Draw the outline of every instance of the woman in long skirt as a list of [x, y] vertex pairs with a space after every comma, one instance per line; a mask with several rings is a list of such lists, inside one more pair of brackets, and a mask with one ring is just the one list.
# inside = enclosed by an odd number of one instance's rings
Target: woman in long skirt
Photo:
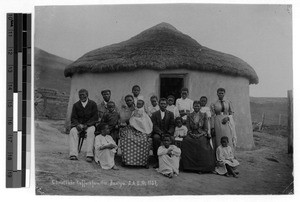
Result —
[[215, 153], [210, 142], [211, 135], [207, 132], [210, 130], [206, 113], [200, 113], [200, 102], [195, 100], [193, 104], [194, 112], [188, 115], [186, 125], [188, 129], [188, 135], [183, 140], [182, 144], [181, 165], [183, 170], [193, 171], [201, 173], [204, 172], [210, 172], [214, 171], [215, 165]]

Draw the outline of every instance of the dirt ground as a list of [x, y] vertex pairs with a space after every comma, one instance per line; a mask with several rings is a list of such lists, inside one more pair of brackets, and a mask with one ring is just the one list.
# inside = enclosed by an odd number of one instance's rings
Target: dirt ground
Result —
[[240, 173], [238, 178], [226, 177], [214, 174], [201, 174], [182, 172], [177, 176], [172, 179], [164, 177], [155, 171], [151, 165], [149, 169], [141, 168], [121, 167], [120, 162], [120, 157], [117, 157], [116, 163], [120, 169], [119, 171], [109, 170], [103, 170], [94, 163], [87, 163], [85, 160], [85, 144], [83, 144], [83, 150], [79, 156], [79, 161], [70, 161], [68, 158], [68, 136], [62, 132], [64, 123], [63, 121], [37, 120], [35, 126], [36, 195], [108, 195], [112, 196], [129, 195], [135, 196], [176, 195], [205, 195], [228, 194], [289, 194], [293, 193], [293, 160], [291, 155], [287, 154], [287, 138], [283, 135], [254, 132], [254, 136], [256, 148], [251, 151], [246, 151], [238, 150], [235, 155], [240, 163], [238, 170]]

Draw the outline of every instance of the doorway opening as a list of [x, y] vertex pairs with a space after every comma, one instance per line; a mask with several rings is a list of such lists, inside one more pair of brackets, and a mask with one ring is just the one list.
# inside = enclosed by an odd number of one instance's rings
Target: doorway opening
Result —
[[181, 74], [180, 75], [172, 74], [164, 74], [160, 76], [160, 98], [166, 98], [170, 95], [173, 95], [175, 98], [175, 102], [176, 100], [176, 99], [181, 97], [181, 90], [184, 86], [184, 83], [185, 75]]

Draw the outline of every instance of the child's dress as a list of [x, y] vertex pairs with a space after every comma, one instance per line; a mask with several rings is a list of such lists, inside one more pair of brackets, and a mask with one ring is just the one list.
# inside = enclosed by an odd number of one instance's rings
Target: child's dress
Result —
[[164, 146], [163, 145], [159, 147], [157, 153], [159, 160], [159, 165], [158, 172], [164, 175], [166, 175], [172, 173], [179, 174], [179, 163], [181, 151], [179, 148], [174, 145], [170, 145], [169, 147], [173, 149], [172, 154], [170, 157], [168, 154], [167, 155], [168, 149]]
[[[217, 149], [216, 152], [217, 164], [217, 168], [216, 166], [215, 170], [218, 174], [223, 175], [227, 173], [227, 170], [225, 164], [227, 164], [232, 167], [234, 168], [239, 165], [239, 162], [235, 159], [231, 148], [229, 145], [227, 147], [223, 147], [221, 144]], [[231, 159], [232, 161], [229, 160]]]
[[186, 126], [182, 125], [180, 128], [176, 126], [175, 129], [174, 135], [175, 139], [175, 141], [181, 141], [184, 139], [181, 137], [185, 137], [187, 134], [188, 130]]
[[100, 135], [97, 135], [95, 138], [95, 159], [96, 163], [99, 163], [103, 170], [104, 169], [110, 169], [115, 165], [114, 158], [116, 152], [116, 148], [110, 149], [104, 149], [100, 150], [100, 147], [110, 144], [116, 144], [112, 137], [109, 135], [104, 136]]

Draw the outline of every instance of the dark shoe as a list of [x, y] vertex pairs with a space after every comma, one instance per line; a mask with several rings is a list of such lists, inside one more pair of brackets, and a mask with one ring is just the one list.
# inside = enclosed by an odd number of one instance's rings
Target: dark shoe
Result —
[[86, 161], [90, 163], [93, 161], [93, 157], [88, 156], [87, 158], [86, 156]]
[[70, 160], [77, 160], [79, 159], [75, 156], [70, 156]]
[[147, 169], [149, 169], [149, 165], [148, 164], [144, 167]]

